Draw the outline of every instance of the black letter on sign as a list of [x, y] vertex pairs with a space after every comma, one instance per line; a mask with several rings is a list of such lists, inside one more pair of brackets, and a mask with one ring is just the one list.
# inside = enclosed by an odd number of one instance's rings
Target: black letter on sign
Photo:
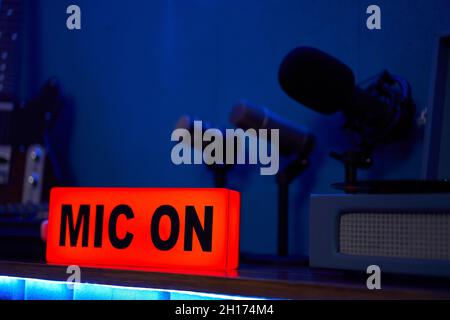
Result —
[[66, 237], [67, 221], [69, 225], [69, 231], [70, 243], [71, 247], [76, 247], [80, 232], [82, 226], [83, 228], [82, 247], [88, 247], [89, 225], [90, 205], [81, 205], [77, 217], [77, 221], [75, 226], [73, 214], [72, 205], [62, 205], [62, 211], [60, 231], [60, 235], [59, 246], [66, 246]]
[[204, 228], [202, 226], [194, 206], [187, 206], [186, 211], [185, 231], [184, 248], [185, 251], [192, 251], [193, 237], [194, 229], [202, 249], [205, 252], [212, 252], [212, 238], [213, 216], [213, 206], [205, 206]]
[[112, 212], [109, 220], [109, 224], [108, 228], [109, 232], [109, 238], [112, 245], [117, 249], [126, 249], [131, 243], [133, 238], [133, 234], [127, 232], [125, 237], [123, 239], [119, 239], [117, 235], [117, 221], [120, 215], [125, 215], [128, 220], [134, 218], [134, 214], [132, 210], [129, 206], [125, 205], [117, 205]]
[[94, 247], [97, 248], [101, 248], [102, 246], [103, 227], [104, 207], [103, 205], [97, 205], [96, 208], [96, 215], [95, 230]]
[[[168, 251], [172, 249], [176, 245], [179, 235], [180, 223], [178, 214], [175, 208], [169, 205], [161, 205], [155, 212], [152, 218], [151, 227], [151, 233], [152, 241], [156, 248], [162, 251]], [[170, 218], [171, 222], [171, 232], [169, 238], [166, 240], [162, 240], [160, 236], [159, 230], [160, 220], [165, 214]]]

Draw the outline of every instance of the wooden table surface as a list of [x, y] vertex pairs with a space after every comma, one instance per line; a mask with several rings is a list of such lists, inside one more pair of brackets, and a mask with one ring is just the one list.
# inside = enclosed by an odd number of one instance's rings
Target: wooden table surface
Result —
[[[284, 266], [253, 264], [243, 264], [238, 271], [226, 274], [218, 272], [198, 272], [194, 274], [184, 271], [150, 270], [128, 270], [108, 269], [92, 267], [82, 267], [82, 282], [124, 286], [181, 290], [249, 296], [289, 299], [450, 299], [450, 279], [425, 278], [394, 276], [382, 276], [382, 290], [371, 291], [366, 288], [366, 275], [337, 271], [312, 269], [306, 266]], [[50, 265], [44, 263], [0, 261], [0, 275], [63, 281], [67, 279], [66, 267]]]

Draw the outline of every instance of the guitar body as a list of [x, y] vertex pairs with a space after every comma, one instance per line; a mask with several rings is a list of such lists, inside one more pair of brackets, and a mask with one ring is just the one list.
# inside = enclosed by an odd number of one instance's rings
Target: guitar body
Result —
[[55, 122], [61, 103], [59, 88], [55, 80], [49, 80], [43, 87], [39, 95], [28, 101], [23, 102], [18, 99], [17, 91], [20, 61], [18, 61], [21, 30], [23, 11], [23, 0], [0, 0], [0, 162], [0, 259], [40, 260], [44, 258], [45, 244], [42, 238], [42, 226], [48, 215], [48, 205], [50, 189], [58, 183], [53, 170], [51, 153], [48, 136]]
[[27, 146], [23, 145], [18, 147], [0, 146], [0, 149], [9, 150], [10, 159], [2, 165], [1, 171], [3, 176], [0, 185], [0, 204], [17, 203], [35, 203], [48, 202], [50, 189], [56, 183], [53, 171], [46, 152], [46, 148], [41, 143]]
[[61, 106], [58, 85], [53, 81], [49, 81], [44, 87], [40, 96], [36, 99], [22, 106], [18, 106], [8, 102], [0, 102], [0, 124], [2, 129], [0, 133], [0, 204], [13, 203], [35, 204], [43, 202], [48, 202], [50, 189], [57, 182], [52, 167], [47, 140], [47, 135]]
[[26, 154], [22, 149], [22, 153], [18, 148], [13, 149], [11, 146], [5, 145], [0, 145], [0, 153], [3, 160], [0, 169], [0, 173], [1, 177], [0, 182], [0, 204], [13, 203], [17, 203], [22, 201], [22, 192], [24, 173], [23, 169], [25, 166], [25, 160]]

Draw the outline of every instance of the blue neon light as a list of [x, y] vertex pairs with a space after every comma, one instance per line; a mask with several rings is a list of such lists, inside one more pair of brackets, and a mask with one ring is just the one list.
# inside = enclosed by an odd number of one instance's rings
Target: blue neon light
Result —
[[24, 294], [24, 300], [73, 300], [73, 290], [70, 290], [67, 285], [63, 282], [49, 281], [34, 279], [25, 279]]
[[25, 280], [16, 278], [6, 277], [1, 277], [0, 275], [0, 300], [24, 300], [25, 296], [24, 297], [25, 289]]
[[76, 283], [23, 278], [4, 276], [0, 276], [0, 300], [227, 300], [256, 299], [250, 297], [194, 292], [171, 290], [165, 290], [146, 288], [137, 288], [84, 283]]

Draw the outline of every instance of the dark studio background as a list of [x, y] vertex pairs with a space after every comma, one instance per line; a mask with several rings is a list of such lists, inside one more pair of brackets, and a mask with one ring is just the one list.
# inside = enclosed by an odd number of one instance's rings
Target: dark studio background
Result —
[[[278, 67], [283, 57], [293, 48], [302, 45], [314, 46], [337, 57], [353, 68], [359, 82], [385, 69], [403, 76], [410, 81], [417, 108], [417, 118], [421, 111], [429, 106], [433, 53], [436, 35], [450, 29], [450, 0], [314, 0], [136, 0], [122, 1], [100, 0], [28, 0], [29, 15], [23, 69], [23, 95], [32, 96], [49, 76], [57, 76], [68, 102], [53, 136], [54, 147], [59, 158], [63, 174], [70, 184], [82, 186], [161, 187], [213, 187], [213, 181], [209, 171], [203, 166], [174, 166], [170, 158], [171, 147], [170, 135], [178, 118], [188, 112], [217, 126], [233, 128], [228, 120], [229, 112], [234, 103], [242, 98], [267, 106], [277, 113], [297, 124], [308, 126], [317, 136], [317, 146], [312, 157], [313, 165], [291, 188], [291, 254], [307, 253], [308, 198], [310, 193], [334, 193], [329, 184], [343, 179], [343, 166], [327, 156], [330, 150], [345, 150], [351, 141], [340, 129], [343, 120], [340, 116], [324, 117], [299, 105], [284, 94], [277, 81]], [[242, 192], [241, 250], [254, 253], [276, 253], [276, 184], [273, 176], [259, 176], [259, 167], [250, 167], [248, 171], [240, 169], [230, 174], [230, 187]], [[380, 148], [374, 158], [375, 166], [361, 178], [406, 178], [417, 179], [422, 177], [424, 126], [416, 126], [411, 140]], [[382, 7], [382, 31], [369, 31], [366, 27], [366, 9], [371, 3]], [[82, 12], [82, 31], [69, 31], [66, 27], [66, 8], [72, 4], [80, 5]]]

